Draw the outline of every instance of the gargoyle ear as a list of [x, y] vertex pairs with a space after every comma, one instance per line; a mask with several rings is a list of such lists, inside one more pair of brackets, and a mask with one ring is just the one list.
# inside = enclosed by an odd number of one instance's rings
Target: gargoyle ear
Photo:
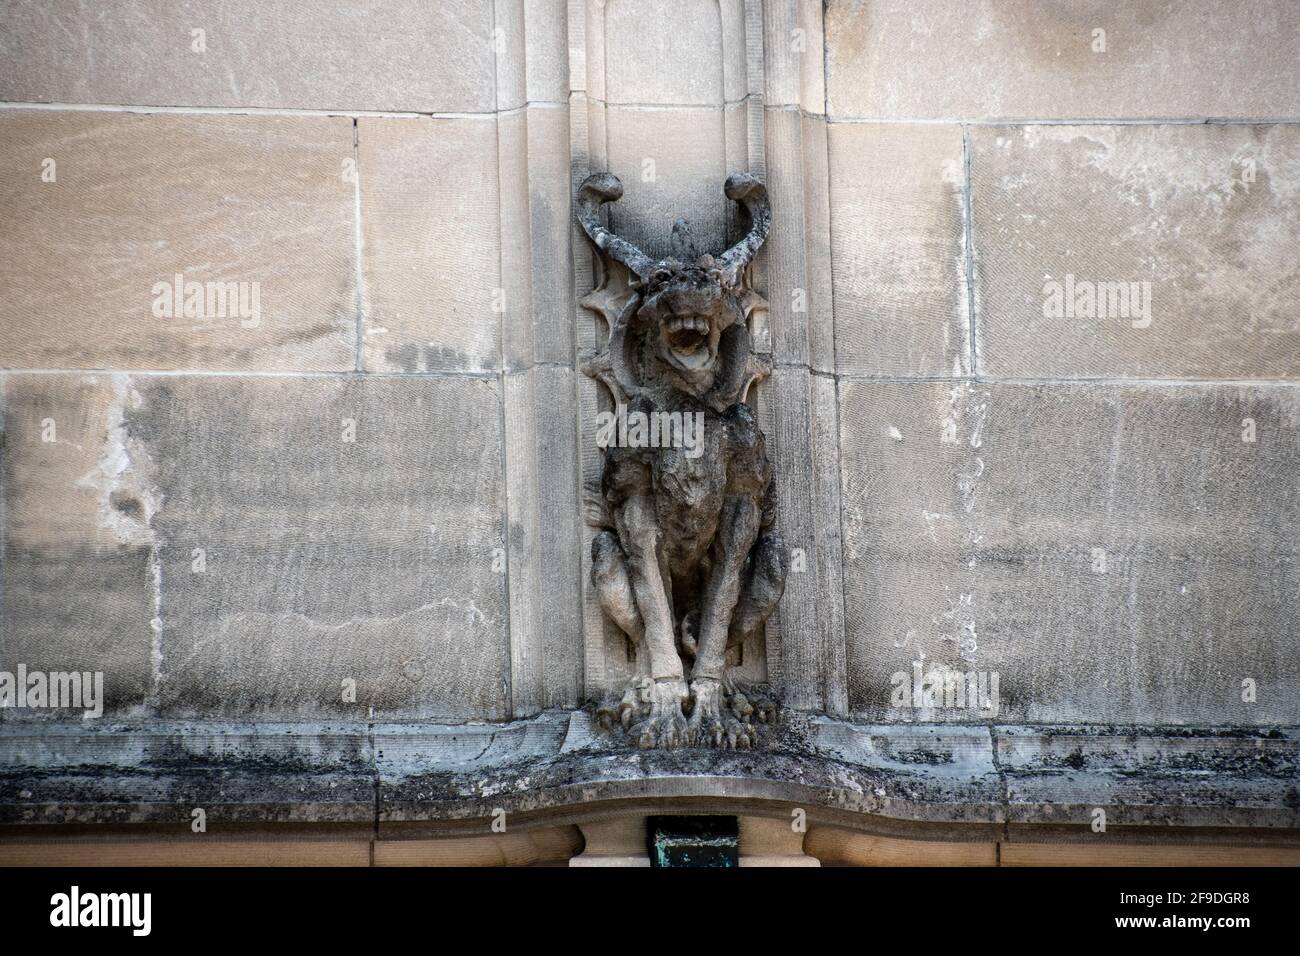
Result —
[[599, 173], [587, 177], [579, 188], [577, 196], [577, 218], [591, 241], [605, 254], [626, 266], [640, 282], [644, 282], [654, 270], [655, 262], [634, 245], [606, 229], [599, 221], [599, 206], [605, 203], [618, 200], [624, 193], [620, 179], [609, 173]]
[[755, 177], [748, 173], [734, 173], [727, 180], [723, 189], [727, 197], [741, 204], [749, 215], [750, 225], [747, 235], [719, 257], [718, 264], [724, 285], [733, 288], [737, 287], [745, 270], [766, 240], [771, 227], [771, 209], [765, 186]]

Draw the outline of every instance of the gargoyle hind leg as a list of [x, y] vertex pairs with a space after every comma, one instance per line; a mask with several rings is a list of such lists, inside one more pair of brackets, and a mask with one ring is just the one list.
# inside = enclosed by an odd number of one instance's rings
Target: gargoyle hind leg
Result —
[[749, 566], [737, 605], [732, 617], [727, 643], [728, 649], [743, 643], [752, 636], [770, 615], [783, 595], [788, 569], [788, 559], [783, 539], [776, 532], [765, 532], [760, 534], [751, 552]]
[[659, 548], [661, 533], [653, 499], [643, 495], [627, 497], [616, 513], [618, 536], [626, 562], [627, 573], [643, 627], [642, 646], [647, 653], [653, 685], [648, 716], [631, 728], [632, 737], [643, 748], [670, 748], [686, 745], [686, 723], [682, 706], [688, 695], [682, 663], [676, 649], [672, 612], [661, 570]]
[[644, 625], [636, 600], [624, 553], [616, 535], [611, 530], [602, 530], [593, 538], [591, 552], [592, 560], [591, 579], [603, 611], [635, 644], [640, 644], [644, 636]]
[[760, 507], [753, 497], [746, 495], [732, 495], [724, 501], [716, 542], [719, 552], [714, 562], [702, 601], [697, 653], [691, 679], [691, 690], [694, 706], [688, 725], [691, 742], [712, 746], [747, 747], [752, 743], [742, 724], [721, 712], [721, 688], [728, 634], [740, 594], [742, 570], [759, 532], [761, 517]]

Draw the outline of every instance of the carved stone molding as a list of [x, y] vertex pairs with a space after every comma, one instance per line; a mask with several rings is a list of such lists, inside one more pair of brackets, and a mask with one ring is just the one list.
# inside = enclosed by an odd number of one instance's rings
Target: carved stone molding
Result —
[[[376, 724], [367, 735], [352, 725], [198, 722], [102, 723], [92, 726], [0, 725], [0, 832], [33, 824], [171, 824], [188, 833], [188, 807], [205, 806], [209, 823], [353, 823], [386, 835], [484, 835], [496, 810], [508, 813], [511, 827], [609, 819], [630, 812], [753, 812], [790, 819], [791, 808], [806, 809], [809, 823], [827, 823], [885, 836], [964, 841], [1087, 840], [1090, 845], [1141, 842], [1157, 830], [1183, 841], [1296, 844], [1300, 806], [1285, 796], [1300, 766], [1300, 734], [1293, 730], [1194, 729], [860, 724], [788, 713], [779, 739], [761, 755], [715, 749], [611, 752], [587, 712], [552, 711], [533, 719], [502, 724]], [[1106, 833], [1091, 829], [1097, 807], [1107, 812]]]

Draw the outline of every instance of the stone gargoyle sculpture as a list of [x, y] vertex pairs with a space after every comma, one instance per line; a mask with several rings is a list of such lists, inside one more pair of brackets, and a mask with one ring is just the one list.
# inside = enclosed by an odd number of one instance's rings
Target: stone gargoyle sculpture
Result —
[[583, 369], [607, 387], [622, 422], [631, 419], [662, 439], [680, 421], [697, 425], [689, 448], [675, 441], [632, 440], [604, 441], [601, 493], [589, 509], [589, 521], [601, 529], [592, 542], [592, 582], [604, 612], [646, 656], [649, 671], [597, 711], [601, 726], [625, 733], [639, 748], [705, 746], [740, 749], [756, 745], [764, 728], [776, 719], [776, 704], [761, 687], [742, 688], [729, 677], [727, 652], [757, 633], [783, 594], [788, 563], [785, 546], [775, 527], [774, 480], [764, 436], [746, 399], [751, 386], [771, 372], [771, 359], [753, 352], [749, 323], [752, 311], [764, 301], [749, 286], [747, 268], [767, 237], [772, 217], [765, 186], [743, 172], [727, 179], [724, 194], [742, 205], [750, 220], [746, 236], [718, 257], [699, 253], [683, 219], [673, 225], [671, 257], [656, 261], [600, 224], [600, 205], [622, 197], [622, 183], [610, 173], [588, 176], [577, 193], [577, 218], [601, 255], [601, 283], [582, 303], [604, 317], [610, 331], [605, 346]]

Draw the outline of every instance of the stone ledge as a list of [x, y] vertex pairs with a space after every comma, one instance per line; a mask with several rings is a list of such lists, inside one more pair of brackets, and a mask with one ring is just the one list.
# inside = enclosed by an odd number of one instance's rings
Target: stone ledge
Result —
[[1300, 732], [1292, 728], [1267, 730], [1108, 727], [997, 727], [962, 725], [866, 725], [792, 714], [770, 748], [758, 752], [688, 751], [665, 752], [607, 748], [595, 735], [586, 712], [551, 712], [526, 721], [478, 725], [165, 722], [76, 725], [10, 721], [0, 726], [0, 823], [8, 833], [36, 824], [188, 826], [191, 809], [201, 806], [212, 824], [368, 823], [395, 839], [482, 833], [495, 810], [505, 810], [514, 826], [552, 825], [670, 807], [683, 812], [748, 812], [777, 817], [802, 807], [810, 820], [875, 834], [935, 840], [1052, 842], [1089, 833], [1094, 808], [1106, 810], [1107, 839], [1151, 840], [1170, 827], [1192, 840], [1300, 842]]

